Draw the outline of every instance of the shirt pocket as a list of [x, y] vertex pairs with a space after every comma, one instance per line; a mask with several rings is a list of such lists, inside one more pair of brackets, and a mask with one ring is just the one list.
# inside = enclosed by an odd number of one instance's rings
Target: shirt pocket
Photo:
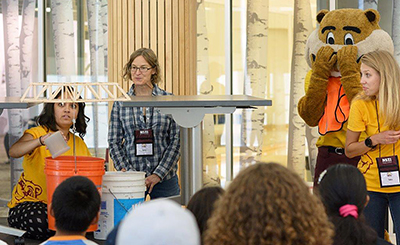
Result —
[[163, 136], [163, 137], [168, 134], [168, 131], [171, 119], [171, 115], [167, 115], [163, 114], [157, 109], [155, 109], [153, 113], [153, 119], [151, 123], [151, 126], [156, 137], [157, 136]]

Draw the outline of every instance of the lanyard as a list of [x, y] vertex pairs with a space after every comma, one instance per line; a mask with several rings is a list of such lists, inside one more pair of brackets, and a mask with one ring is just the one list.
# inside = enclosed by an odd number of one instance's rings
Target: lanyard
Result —
[[[378, 128], [378, 132], [380, 133], [381, 131], [380, 130], [379, 115], [377, 106], [377, 102], [375, 99], [375, 106], [377, 118]], [[381, 144], [379, 144], [379, 158], [381, 158]], [[393, 144], [393, 155], [395, 155], [395, 144]]]

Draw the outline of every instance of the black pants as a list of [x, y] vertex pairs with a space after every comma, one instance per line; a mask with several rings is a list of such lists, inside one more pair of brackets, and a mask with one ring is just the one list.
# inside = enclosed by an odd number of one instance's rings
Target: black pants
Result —
[[11, 227], [27, 231], [25, 232], [24, 237], [40, 240], [46, 240], [55, 234], [55, 232], [48, 229], [47, 205], [41, 202], [24, 202], [14, 207], [9, 210], [8, 222], [10, 227]]

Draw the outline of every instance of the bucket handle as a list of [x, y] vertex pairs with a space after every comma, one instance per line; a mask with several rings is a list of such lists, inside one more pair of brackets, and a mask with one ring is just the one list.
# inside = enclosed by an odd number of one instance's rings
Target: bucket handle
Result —
[[126, 212], [127, 213], [129, 213], [128, 209], [123, 205], [113, 193], [110, 188], [108, 190], [114, 198], [118, 203]]

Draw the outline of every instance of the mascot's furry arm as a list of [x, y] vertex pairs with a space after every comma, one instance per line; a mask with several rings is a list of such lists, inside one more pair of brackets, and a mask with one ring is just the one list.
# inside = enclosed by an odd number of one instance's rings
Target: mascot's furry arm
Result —
[[300, 115], [309, 126], [317, 126], [319, 121], [323, 114], [326, 102], [327, 90], [328, 79], [331, 74], [331, 71], [334, 70], [334, 66], [337, 60], [337, 56], [331, 46], [325, 46], [318, 50], [316, 57], [311, 57], [312, 62], [312, 74], [310, 80], [309, 86], [305, 95], [300, 100], [298, 104], [298, 111]]
[[360, 82], [361, 77], [360, 76], [360, 63], [358, 59], [358, 50], [357, 46], [349, 45], [343, 47], [339, 50], [337, 54], [337, 58], [339, 69], [341, 73], [341, 81], [349, 103], [351, 103], [352, 99], [362, 90]]

